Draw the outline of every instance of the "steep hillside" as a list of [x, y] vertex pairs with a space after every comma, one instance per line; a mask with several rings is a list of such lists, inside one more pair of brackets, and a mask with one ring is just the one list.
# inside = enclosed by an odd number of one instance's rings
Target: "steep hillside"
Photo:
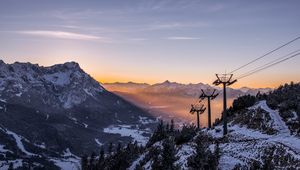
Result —
[[[83, 169], [93, 166], [97, 169], [105, 167], [115, 167], [132, 170], [137, 169], [222, 169], [226, 170], [237, 169], [300, 169], [300, 138], [297, 133], [293, 133], [294, 129], [289, 126], [289, 121], [285, 121], [285, 113], [281, 113], [280, 107], [282, 107], [280, 103], [290, 102], [299, 99], [299, 93], [296, 93], [287, 98], [287, 94], [297, 91], [300, 87], [299, 84], [291, 84], [280, 88], [267, 95], [265, 94], [254, 96], [242, 96], [235, 100], [233, 107], [229, 109], [228, 135], [223, 136], [223, 131], [222, 124], [217, 122], [214, 128], [197, 130], [193, 125], [184, 126], [179, 130], [174, 129], [174, 123], [166, 124], [160, 123], [145, 147], [137, 149], [130, 149], [130, 145], [121, 149], [117, 149], [113, 152], [107, 153], [98, 163], [93, 161], [83, 163]], [[291, 107], [286, 109], [295, 112], [293, 119], [295, 124], [299, 127], [299, 117], [295, 117], [300, 114]], [[272, 108], [270, 104], [272, 97], [278, 93], [277, 101], [279, 105]], [[129, 158], [124, 161], [119, 157], [125, 153]], [[107, 163], [109, 159], [111, 162]]]
[[64, 160], [61, 158], [71, 158], [65, 162], [78, 162], [79, 158], [76, 155], [80, 156], [84, 153], [96, 150], [100, 150], [100, 146], [107, 145], [111, 142], [118, 141], [127, 142], [134, 138], [128, 135], [124, 135], [118, 132], [113, 132], [107, 129], [117, 126], [126, 126], [128, 130], [140, 130], [148, 133], [152, 130], [143, 128], [145, 121], [151, 122], [153, 119], [149, 114], [112, 93], [106, 90], [96, 81], [81, 69], [77, 63], [73, 62], [46, 67], [41, 66], [28, 63], [21, 63], [7, 64], [0, 60], [0, 136], [1, 134], [0, 143], [1, 147], [0, 152], [1, 157], [0, 167], [8, 166], [7, 160], [14, 160], [15, 166], [21, 166], [23, 161], [44, 165], [51, 167], [55, 161], [49, 162], [52, 160]]

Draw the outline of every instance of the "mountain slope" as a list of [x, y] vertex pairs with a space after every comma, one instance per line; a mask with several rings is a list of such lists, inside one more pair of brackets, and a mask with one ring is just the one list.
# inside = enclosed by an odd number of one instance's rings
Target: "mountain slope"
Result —
[[[111, 142], [118, 141], [129, 141], [133, 138], [103, 131], [111, 125], [135, 125], [136, 128], [143, 126], [142, 119], [154, 120], [150, 115], [143, 110], [131, 104], [114, 94], [106, 90], [96, 81], [82, 70], [78, 64], [74, 62], [69, 62], [48, 67], [44, 67], [28, 63], [21, 63], [7, 64], [0, 60], [0, 133], [2, 137], [0, 143], [3, 148], [0, 155], [4, 155], [4, 160], [12, 160], [16, 159], [23, 160], [33, 156], [46, 158], [42, 161], [48, 161], [47, 166], [50, 166], [49, 159], [50, 157], [54, 159], [65, 158], [80, 159], [74, 155], [79, 155], [100, 149], [100, 145], [107, 145]], [[11, 154], [13, 158], [6, 158]], [[65, 152], [70, 154], [64, 157]], [[36, 160], [40, 162], [43, 160]]]
[[[261, 119], [261, 123], [265, 123], [277, 133], [272, 134], [268, 134], [263, 129], [250, 127], [252, 122], [244, 123], [235, 121], [239, 116], [235, 117], [228, 125], [229, 125], [228, 129], [229, 133], [226, 137], [223, 137], [222, 125], [215, 126], [214, 129], [203, 129], [189, 141], [175, 146], [177, 159], [174, 164], [179, 166], [182, 169], [191, 169], [189, 160], [196, 152], [197, 145], [200, 146], [196, 142], [197, 136], [203, 141], [207, 141], [207, 150], [215, 152], [217, 144], [219, 150], [218, 169], [230, 170], [236, 168], [244, 168], [248, 169], [256, 164], [262, 168], [262, 166], [266, 166], [266, 158], [270, 158], [275, 169], [298, 168], [300, 167], [300, 138], [297, 136], [291, 135], [288, 128], [276, 110], [273, 110], [267, 106], [266, 101], [260, 101], [255, 106], [248, 108], [245, 114], [249, 114], [254, 117], [261, 113], [271, 116], [268, 121]], [[157, 142], [146, 149], [144, 153], [142, 154], [130, 165], [129, 170], [133, 170], [138, 166], [147, 169], [153, 169], [153, 160], [155, 156], [150, 153], [156, 148], [164, 148], [162, 144], [164, 140]], [[203, 162], [198, 162], [198, 164], [204, 164], [208, 155], [204, 155]], [[256, 112], [255, 115], [251, 113]], [[176, 134], [175, 136], [175, 142], [176, 140]]]

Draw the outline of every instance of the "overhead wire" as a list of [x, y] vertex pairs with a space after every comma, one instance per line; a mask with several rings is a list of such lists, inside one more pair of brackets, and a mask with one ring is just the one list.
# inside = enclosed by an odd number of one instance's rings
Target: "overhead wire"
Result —
[[299, 38], [300, 40], [300, 36], [298, 37], [297, 37], [286, 43], [274, 49], [259, 57], [237, 68], [230, 72], [228, 73], [231, 74], [251, 64], [271, 54], [286, 46], [287, 46], [292, 43], [298, 40]]
[[300, 49], [296, 50], [290, 53], [276, 59], [263, 65], [249, 71], [243, 74], [240, 75], [240, 76], [239, 75], [237, 79], [239, 79], [239, 77], [242, 77], [245, 75], [249, 74], [256, 71], [257, 70], [258, 70], [264, 67], [274, 63], [291, 55], [300, 51]]
[[245, 75], [239, 77], [236, 79], [241, 79], [249, 76], [261, 71], [276, 65], [281, 63], [285, 61], [293, 58], [300, 55], [300, 51], [299, 53], [297, 53], [293, 55], [282, 59], [272, 64], [271, 64], [259, 69]]

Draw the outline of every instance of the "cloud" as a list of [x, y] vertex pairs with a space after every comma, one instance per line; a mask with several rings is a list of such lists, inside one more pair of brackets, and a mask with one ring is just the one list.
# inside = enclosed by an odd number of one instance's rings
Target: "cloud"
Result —
[[144, 38], [131, 38], [128, 40], [133, 41], [146, 41], [148, 39]]
[[165, 39], [172, 40], [198, 40], [202, 38], [197, 37], [193, 37], [179, 36], [171, 36], [173, 37], [168, 37]]
[[146, 28], [146, 30], [164, 30], [173, 29], [190, 28], [197, 28], [208, 27], [209, 25], [209, 24], [204, 22], [184, 23], [178, 22], [174, 22], [172, 23], [156, 24], [151, 25]]
[[30, 30], [28, 31], [18, 31], [17, 33], [29, 35], [39, 36], [44, 37], [54, 38], [63, 39], [83, 40], [100, 40], [104, 38], [102, 37], [91, 35], [83, 34], [70, 32], [58, 31], [40, 30]]

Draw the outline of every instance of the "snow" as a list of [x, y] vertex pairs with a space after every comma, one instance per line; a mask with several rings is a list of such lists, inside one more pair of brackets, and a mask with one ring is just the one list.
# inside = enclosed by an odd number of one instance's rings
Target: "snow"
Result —
[[13, 152], [4, 148], [5, 146], [6, 145], [1, 145], [0, 143], [0, 152], [4, 153], [7, 152]]
[[136, 166], [141, 162], [139, 161], [142, 161], [148, 153], [149, 152], [146, 152], [141, 155], [140, 156], [140, 157], [135, 160], [127, 170], [135, 170]]
[[22, 93], [23, 92], [20, 92], [14, 95], [18, 96], [16, 97], [21, 97]]
[[231, 156], [225, 155], [226, 156], [221, 156], [219, 162], [219, 168], [223, 170], [231, 170], [236, 166], [234, 165], [239, 164], [244, 165], [244, 164], [241, 160], [237, 159], [236, 158]]
[[69, 148], [68, 148], [63, 152], [63, 156], [67, 157], [68, 156], [72, 156], [72, 153], [71, 153]]
[[[276, 145], [282, 146], [297, 159], [300, 160], [300, 138], [290, 135], [289, 130], [285, 123], [279, 115], [278, 111], [270, 109], [267, 105], [265, 101], [261, 101], [250, 109], [254, 109], [261, 108], [269, 113], [272, 120], [272, 128], [277, 129], [278, 133], [274, 135], [270, 135], [264, 134], [259, 131], [247, 128], [240, 125], [232, 125], [230, 122], [228, 125], [228, 129], [229, 133], [227, 136], [229, 143], [220, 143], [221, 155], [219, 165], [219, 169], [231, 169], [238, 163], [242, 165], [246, 164], [252, 160], [260, 160], [259, 156], [264, 149], [270, 146]], [[215, 127], [215, 129], [221, 129], [217, 133], [216, 130], [208, 130], [207, 132], [215, 138], [222, 138], [223, 132], [222, 125]]]
[[293, 113], [293, 117], [292, 120], [298, 120], [298, 116], [296, 112], [295, 111], [291, 112]]
[[78, 159], [73, 158], [70, 158], [66, 159], [51, 159], [55, 164], [56, 165], [62, 169], [63, 170], [80, 170], [80, 160]]
[[194, 150], [192, 146], [188, 144], [183, 144], [185, 145], [181, 145], [179, 149], [178, 147], [178, 151], [176, 155], [177, 156], [180, 158], [176, 161], [176, 164], [180, 166], [182, 170], [188, 170], [187, 162], [188, 158], [189, 157], [194, 154]]
[[70, 82], [70, 74], [72, 73], [68, 72], [56, 72], [58, 73], [48, 74], [44, 75], [44, 78], [48, 81], [54, 84], [55, 85], [63, 86], [69, 84]]
[[2, 102], [6, 103], [7, 101], [4, 99], [0, 99], [0, 102]]
[[64, 159], [60, 159], [54, 158], [51, 159], [55, 164], [56, 165], [62, 169], [63, 170], [79, 170], [80, 168], [80, 158], [72, 153], [71, 152], [69, 148], [67, 148], [63, 153], [63, 155]]
[[98, 140], [100, 139], [95, 138], [95, 142], [100, 146], [104, 145]]
[[265, 100], [262, 101], [261, 100], [257, 106], [262, 108], [264, 110], [270, 113], [271, 118], [274, 122], [273, 127], [274, 128], [280, 132], [281, 133], [287, 134], [286, 133], [290, 134], [290, 132], [287, 126], [280, 116], [278, 111], [277, 110], [275, 111], [269, 108], [267, 105]]
[[45, 149], [46, 149], [46, 146], [44, 142], [40, 144], [35, 143], [34, 145], [40, 148]]
[[140, 123], [145, 125], [146, 124], [155, 123], [156, 121], [148, 118], [148, 117], [139, 116], [139, 121]]
[[2, 161], [0, 161], [0, 169], [3, 170], [9, 169], [9, 164], [12, 163], [13, 163], [13, 167], [14, 169], [18, 168], [22, 166], [22, 159], [15, 159], [17, 160]]
[[115, 134], [119, 134], [123, 137], [130, 137], [132, 138], [140, 144], [145, 145], [147, 143], [148, 139], [149, 138], [142, 135], [146, 132], [147, 134], [147, 131], [142, 130], [138, 129], [134, 129], [130, 126], [132, 125], [114, 125], [106, 128], [104, 128], [103, 132], [108, 133]]
[[88, 124], [84, 123], [82, 123], [86, 129], [88, 126]]
[[21, 140], [24, 139], [26, 139], [22, 137], [13, 132], [6, 129], [6, 133], [13, 136], [14, 137], [18, 147], [21, 151], [27, 155], [33, 156], [37, 155], [30, 152], [27, 151], [24, 146]]
[[93, 95], [89, 90], [89, 89], [84, 88], [83, 91], [84, 89], [85, 93], [93, 97], [95, 97]]

